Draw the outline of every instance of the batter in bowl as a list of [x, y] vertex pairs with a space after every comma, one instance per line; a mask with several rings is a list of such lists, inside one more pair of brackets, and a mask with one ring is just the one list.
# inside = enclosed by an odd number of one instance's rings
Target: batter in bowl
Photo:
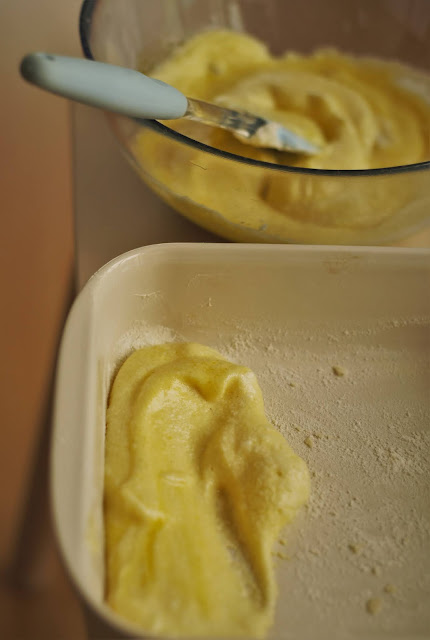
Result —
[[212, 349], [197, 344], [166, 344], [135, 351], [121, 367], [112, 386], [107, 416], [105, 475], [106, 596], [108, 604], [117, 612], [149, 633], [177, 636], [263, 637], [272, 622], [277, 592], [271, 553], [282, 528], [294, 519], [300, 507], [308, 502], [310, 483], [307, 467], [265, 417], [262, 394], [254, 374], [248, 369], [229, 362]]
[[[366, 170], [419, 163], [430, 159], [430, 77], [400, 63], [367, 58], [356, 58], [334, 50], [322, 49], [308, 56], [290, 53], [274, 58], [264, 44], [247, 34], [225, 31], [209, 31], [195, 36], [152, 71], [152, 76], [169, 83], [191, 97], [215, 102], [229, 107], [247, 110], [283, 124], [321, 147], [321, 152], [314, 157], [254, 148], [235, 139], [230, 133], [185, 120], [164, 123], [186, 136], [222, 150], [254, 159], [288, 166], [324, 170]], [[219, 213], [230, 226], [227, 235], [236, 240], [233, 225], [245, 225], [251, 230], [267, 232], [285, 239], [306, 242], [307, 236], [324, 241], [326, 237], [350, 240], [354, 233], [363, 233], [387, 221], [411, 199], [411, 193], [426, 192], [422, 176], [397, 179], [385, 188], [383, 177], [373, 182], [356, 180], [354, 185], [326, 177], [291, 173], [264, 172], [244, 164], [233, 166], [226, 160], [172, 141], [143, 129], [133, 143], [133, 150], [146, 174], [155, 181], [150, 185], [185, 215], [207, 227], [209, 218], [205, 209]], [[212, 230], [224, 234], [211, 217]]]

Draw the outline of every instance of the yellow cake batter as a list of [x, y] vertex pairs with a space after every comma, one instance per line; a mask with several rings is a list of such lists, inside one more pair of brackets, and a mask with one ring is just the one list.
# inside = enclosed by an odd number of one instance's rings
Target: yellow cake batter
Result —
[[282, 527], [292, 519], [309, 498], [309, 475], [305, 463], [294, 453], [280, 433], [265, 418], [262, 394], [254, 374], [247, 368], [228, 362], [212, 349], [194, 344], [167, 344], [143, 349], [133, 353], [120, 368], [112, 387], [107, 416], [105, 486], [106, 598], [112, 609], [148, 632], [184, 636], [263, 636], [272, 622], [276, 593], [271, 554]]
[[[419, 163], [430, 159], [430, 77], [405, 65], [368, 58], [355, 58], [333, 50], [320, 50], [309, 56], [288, 53], [281, 57], [273, 57], [264, 44], [249, 35], [226, 31], [210, 31], [195, 36], [152, 71], [151, 75], [176, 87], [189, 96], [252, 112], [283, 124], [321, 146], [321, 152], [314, 157], [254, 148], [239, 141], [230, 133], [182, 119], [164, 123], [191, 138], [228, 152], [271, 163], [316, 169], [371, 169]], [[251, 239], [254, 230], [285, 240], [305, 241], [309, 238], [320, 240], [366, 237], [366, 232], [389, 220], [413, 199], [429, 195], [428, 178], [423, 174], [371, 179], [355, 179], [354, 184], [346, 178], [270, 172], [225, 160], [174, 142], [143, 129], [133, 143], [133, 150], [144, 170], [144, 175], [163, 198], [193, 220], [233, 239], [241, 240], [239, 225], [250, 230], [245, 239]]]

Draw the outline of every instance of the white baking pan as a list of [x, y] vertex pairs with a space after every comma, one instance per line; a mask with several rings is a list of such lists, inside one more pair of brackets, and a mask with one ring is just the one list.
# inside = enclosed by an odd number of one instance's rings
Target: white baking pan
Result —
[[254, 369], [264, 392], [268, 416], [308, 464], [312, 474], [312, 501], [286, 536], [287, 542], [274, 557], [280, 590], [275, 623], [269, 637], [293, 640], [367, 638], [428, 639], [430, 632], [430, 272], [429, 250], [321, 248], [288, 246], [183, 244], [154, 246], [133, 251], [109, 263], [90, 280], [74, 304], [63, 337], [57, 377], [51, 476], [52, 499], [57, 535], [66, 566], [87, 609], [91, 612], [91, 637], [145, 636], [112, 613], [103, 602], [104, 565], [102, 509], [105, 412], [111, 378], [121, 360], [135, 347], [177, 340], [201, 342]]

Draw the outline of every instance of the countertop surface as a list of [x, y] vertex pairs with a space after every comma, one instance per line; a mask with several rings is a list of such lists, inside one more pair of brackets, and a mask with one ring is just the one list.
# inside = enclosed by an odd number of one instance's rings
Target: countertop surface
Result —
[[[45, 50], [72, 55], [80, 54], [77, 26], [80, 0], [20, 0], [1, 0], [0, 5], [0, 73], [2, 80], [2, 97], [0, 127], [0, 197], [2, 218], [0, 285], [2, 291], [0, 388], [2, 412], [0, 441], [0, 637], [6, 639], [82, 640], [85, 636], [81, 612], [58, 558], [53, 541], [46, 495], [46, 459], [37, 477], [32, 477], [31, 471], [38, 445], [49, 421], [49, 397], [59, 336], [70, 300], [74, 266], [73, 255], [73, 207], [71, 113], [67, 101], [53, 97], [25, 84], [18, 74], [19, 61], [27, 52]], [[38, 500], [31, 524], [18, 554], [20, 524], [26, 498], [31, 495]], [[26, 554], [23, 550], [30, 550], [30, 541], [35, 554]]]

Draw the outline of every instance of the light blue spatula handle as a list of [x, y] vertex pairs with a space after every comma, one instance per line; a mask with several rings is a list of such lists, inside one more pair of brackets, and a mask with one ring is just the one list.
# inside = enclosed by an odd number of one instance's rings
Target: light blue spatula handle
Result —
[[26, 80], [48, 91], [83, 103], [127, 116], [149, 119], [176, 119], [184, 116], [187, 110], [188, 101], [184, 95], [173, 87], [148, 77], [136, 71], [108, 64], [83, 59], [60, 56], [43, 53], [33, 53], [26, 56], [21, 63], [21, 73]]

